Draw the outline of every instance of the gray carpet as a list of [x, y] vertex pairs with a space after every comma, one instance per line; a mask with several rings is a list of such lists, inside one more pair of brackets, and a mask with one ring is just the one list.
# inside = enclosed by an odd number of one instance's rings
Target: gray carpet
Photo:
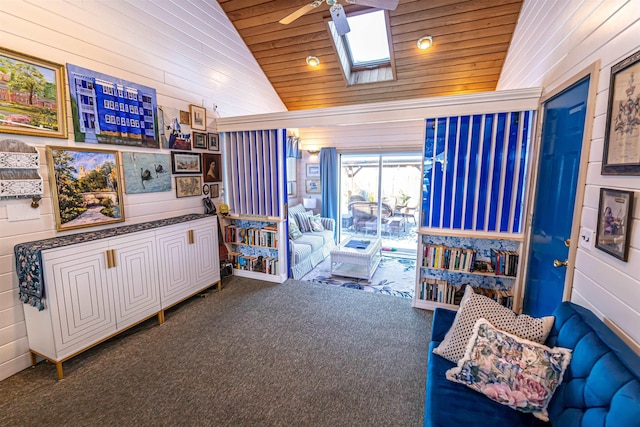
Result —
[[0, 382], [0, 425], [147, 426], [254, 426], [422, 426], [425, 375], [432, 312], [411, 308], [409, 299], [290, 280], [280, 285], [233, 277], [223, 281], [223, 292], [207, 291], [206, 298], [195, 297], [167, 311], [163, 326], [150, 320], [64, 363], [65, 380], [56, 381], [55, 366], [44, 361]]

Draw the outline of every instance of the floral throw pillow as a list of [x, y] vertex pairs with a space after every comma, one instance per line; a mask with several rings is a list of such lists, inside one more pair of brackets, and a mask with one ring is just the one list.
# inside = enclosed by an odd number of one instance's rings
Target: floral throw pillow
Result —
[[296, 222], [292, 220], [289, 220], [289, 237], [292, 241], [302, 236], [302, 233], [299, 228]]
[[322, 224], [321, 219], [319, 215], [315, 216], [310, 216], [309, 219], [311, 230], [317, 232], [324, 231], [324, 228]]
[[564, 373], [571, 359], [571, 350], [558, 347], [551, 348], [519, 337], [497, 329], [485, 319], [479, 319], [476, 323], [464, 357], [458, 362], [458, 366], [447, 371], [446, 376], [449, 380], [463, 384], [485, 395], [492, 400], [523, 412], [532, 414], [543, 421], [548, 421], [547, 407], [555, 391], [562, 381]]

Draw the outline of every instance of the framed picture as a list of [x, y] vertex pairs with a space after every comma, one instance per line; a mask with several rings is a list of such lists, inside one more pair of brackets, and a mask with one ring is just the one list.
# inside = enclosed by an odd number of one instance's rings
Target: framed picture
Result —
[[161, 148], [168, 148], [174, 150], [190, 150], [192, 149], [190, 128], [183, 129], [181, 125], [181, 116], [183, 112], [187, 114], [187, 123], [188, 125], [189, 113], [171, 107], [163, 106], [158, 106], [158, 123], [160, 142]]
[[295, 196], [296, 194], [296, 182], [294, 181], [289, 181], [291, 182], [287, 182], [287, 195], [290, 196]]
[[629, 191], [601, 188], [600, 193], [596, 239], [595, 247], [609, 254], [626, 262], [628, 256], [630, 232], [630, 226], [633, 221], [632, 212], [632, 207], [634, 199], [634, 193]]
[[156, 95], [156, 89], [71, 64], [66, 64], [69, 87], [74, 138], [76, 142], [125, 145], [135, 147], [160, 148], [159, 128]]
[[172, 169], [172, 174], [197, 174], [202, 173], [201, 157], [200, 153], [185, 152], [181, 152], [171, 151]]
[[305, 187], [306, 193], [320, 193], [320, 180], [310, 179], [312, 180], [306, 180], [305, 185], [306, 183]]
[[219, 134], [217, 133], [208, 133], [208, 149], [211, 151], [218, 151], [220, 150], [219, 141]]
[[306, 166], [306, 176], [309, 177], [320, 177], [320, 170], [319, 163], [307, 163]]
[[203, 193], [201, 191], [202, 187], [202, 182], [200, 176], [185, 176], [183, 177], [175, 177], [176, 185], [176, 198], [199, 196]]
[[187, 111], [179, 110], [179, 123], [182, 124], [190, 125], [190, 113]]
[[58, 231], [116, 223], [125, 221], [121, 182], [119, 175], [120, 168], [117, 151], [93, 150], [84, 148], [47, 146], [46, 150], [48, 162], [56, 225]]
[[640, 175], [640, 110], [637, 106], [640, 102], [640, 90], [635, 89], [639, 82], [637, 78], [640, 74], [640, 50], [634, 54], [613, 66], [611, 70], [608, 107], [605, 131], [604, 149], [601, 173], [605, 175]]
[[171, 190], [171, 162], [169, 154], [142, 153], [136, 152], [121, 152], [124, 174], [125, 194], [134, 194], [154, 192], [162, 192]]
[[208, 184], [204, 184], [202, 187], [202, 194], [205, 195], [209, 195], [210, 191], [210, 186]]
[[204, 182], [222, 182], [221, 165], [221, 154], [203, 153], [204, 172], [203, 173]]
[[219, 184], [210, 184], [210, 193], [212, 198], [218, 198], [220, 193], [219, 192]]
[[0, 48], [0, 79], [3, 90], [11, 94], [11, 98], [2, 101], [2, 110], [0, 114], [0, 132], [18, 134], [59, 138], [68, 138], [65, 107], [66, 103], [64, 73], [64, 66], [9, 50]]
[[195, 105], [190, 105], [190, 121], [192, 130], [197, 130], [206, 131], [206, 109]]
[[193, 146], [194, 148], [205, 149], [207, 148], [207, 134], [198, 132], [193, 132]]

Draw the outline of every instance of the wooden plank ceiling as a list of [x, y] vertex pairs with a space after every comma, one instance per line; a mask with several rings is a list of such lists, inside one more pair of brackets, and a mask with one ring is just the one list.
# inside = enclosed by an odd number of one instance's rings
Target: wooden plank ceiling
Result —
[[[495, 89], [522, 6], [522, 0], [400, 0], [397, 9], [390, 12], [391, 34], [397, 77], [394, 81], [347, 86], [329, 33], [325, 19], [330, 17], [329, 6], [323, 4], [290, 24], [282, 25], [278, 21], [312, 0], [218, 0], [284, 103], [289, 110], [297, 110], [349, 105], [490, 91]], [[434, 37], [434, 45], [426, 51], [418, 50], [416, 40], [427, 35]], [[321, 58], [321, 65], [315, 68], [308, 66], [304, 59], [312, 53]], [[342, 2], [347, 15], [364, 8]]]

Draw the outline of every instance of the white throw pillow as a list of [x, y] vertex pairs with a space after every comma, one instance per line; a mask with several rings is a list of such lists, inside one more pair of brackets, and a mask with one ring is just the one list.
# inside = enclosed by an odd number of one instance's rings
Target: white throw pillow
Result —
[[535, 318], [524, 314], [519, 315], [486, 296], [476, 294], [471, 286], [467, 286], [453, 323], [442, 342], [432, 351], [455, 364], [463, 357], [475, 324], [478, 319], [482, 318], [486, 319], [497, 328], [504, 331], [535, 342], [544, 343], [554, 323], [554, 316]]

